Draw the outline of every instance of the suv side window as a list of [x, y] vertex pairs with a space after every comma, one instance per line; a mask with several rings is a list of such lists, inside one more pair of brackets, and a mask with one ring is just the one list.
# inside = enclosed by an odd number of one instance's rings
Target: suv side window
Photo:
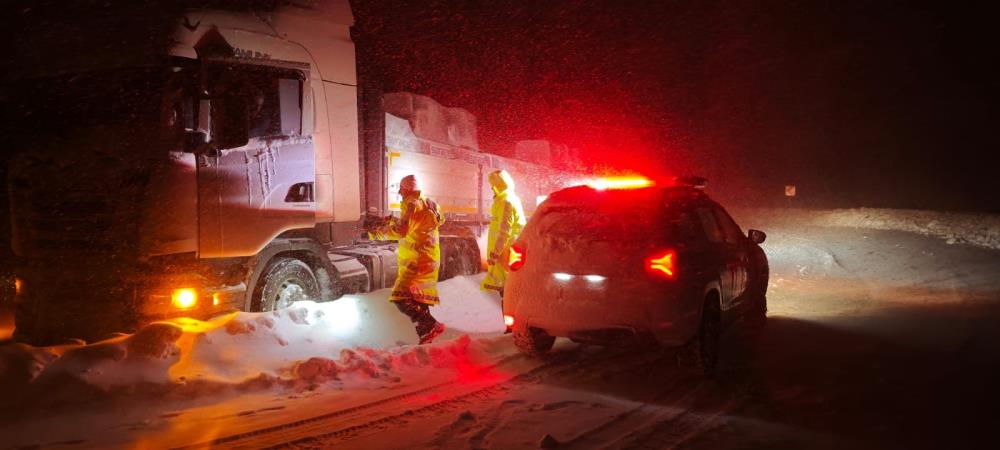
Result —
[[701, 242], [705, 241], [705, 235], [700, 224], [692, 216], [691, 212], [682, 212], [677, 217], [675, 224], [675, 228], [677, 235], [677, 240], [681, 242]]
[[709, 242], [719, 243], [724, 241], [723, 235], [720, 229], [715, 216], [709, 208], [705, 207], [698, 207], [695, 211], [707, 238]]
[[718, 222], [722, 230], [724, 238], [727, 243], [737, 244], [741, 242], [743, 238], [743, 233], [739, 227], [731, 217], [720, 207], [714, 207], [713, 209]]

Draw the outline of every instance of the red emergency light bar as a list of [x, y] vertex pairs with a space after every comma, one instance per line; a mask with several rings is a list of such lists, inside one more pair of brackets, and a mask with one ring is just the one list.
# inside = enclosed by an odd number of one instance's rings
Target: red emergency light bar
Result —
[[596, 190], [606, 190], [611, 189], [615, 190], [636, 189], [646, 188], [654, 185], [653, 181], [647, 178], [641, 177], [610, 177], [606, 178], [599, 178], [588, 182], [587, 185]]

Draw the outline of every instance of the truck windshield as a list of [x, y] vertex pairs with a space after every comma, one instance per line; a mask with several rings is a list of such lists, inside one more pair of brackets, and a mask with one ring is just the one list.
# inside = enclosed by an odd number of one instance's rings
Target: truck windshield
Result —
[[49, 137], [72, 133], [76, 130], [85, 128], [124, 127], [131, 128], [148, 139], [155, 129], [168, 134], [179, 128], [182, 132], [186, 122], [191, 120], [192, 96], [186, 94], [184, 69], [178, 67], [141, 67], [76, 73], [44, 78], [21, 80], [4, 87], [9, 119], [7, 126], [16, 133], [33, 138]]

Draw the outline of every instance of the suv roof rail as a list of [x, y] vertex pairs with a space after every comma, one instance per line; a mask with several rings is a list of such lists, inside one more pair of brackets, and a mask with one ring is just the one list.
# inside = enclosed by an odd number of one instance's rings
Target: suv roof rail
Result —
[[706, 188], [708, 183], [707, 178], [700, 176], [676, 176], [673, 181], [678, 185], [689, 187], [702, 190]]

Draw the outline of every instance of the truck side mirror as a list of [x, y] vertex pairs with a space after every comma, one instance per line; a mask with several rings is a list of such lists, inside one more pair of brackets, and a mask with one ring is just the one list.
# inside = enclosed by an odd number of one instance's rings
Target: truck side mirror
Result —
[[212, 142], [215, 149], [221, 150], [241, 147], [246, 145], [249, 139], [249, 116], [248, 103], [244, 97], [236, 96], [226, 96], [215, 100], [211, 102], [212, 115]]
[[748, 237], [752, 242], [756, 244], [760, 244], [764, 242], [766, 238], [766, 234], [762, 231], [754, 229], [750, 229], [748, 232]]

